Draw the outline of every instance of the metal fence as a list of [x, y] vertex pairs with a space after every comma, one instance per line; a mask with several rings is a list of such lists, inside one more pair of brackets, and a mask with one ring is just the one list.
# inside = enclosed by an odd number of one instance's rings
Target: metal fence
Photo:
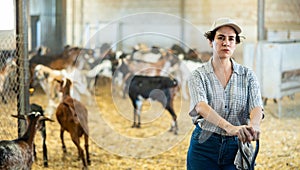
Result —
[[28, 46], [27, 14], [27, 4], [26, 0], [15, 0], [16, 10], [15, 16], [16, 20], [16, 29], [8, 31], [0, 31], [0, 100], [0, 140], [9, 139], [13, 139], [17, 137], [22, 135], [25, 131], [26, 124], [24, 120], [17, 119], [19, 120], [14, 119], [11, 115], [26, 115], [29, 111], [29, 67], [27, 54], [28, 50]]
[[18, 68], [17, 63], [17, 53], [18, 49], [16, 47], [16, 36], [12, 33], [1, 38], [0, 45], [0, 92], [1, 96], [0, 101], [0, 139], [9, 139], [17, 137], [17, 128], [18, 128], [16, 119], [15, 119], [10, 115], [14, 114], [14, 115], [18, 114], [17, 100], [17, 96], [18, 96], [20, 92], [18, 89], [19, 86], [17, 72]]

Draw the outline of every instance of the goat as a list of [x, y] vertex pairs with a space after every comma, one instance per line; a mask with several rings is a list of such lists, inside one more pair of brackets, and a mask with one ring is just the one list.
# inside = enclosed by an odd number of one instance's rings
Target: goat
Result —
[[26, 119], [28, 124], [27, 130], [25, 132], [22, 137], [19, 138], [14, 140], [4, 140], [0, 141], [0, 169], [14, 169], [27, 170], [31, 169], [32, 164], [34, 160], [33, 155], [33, 143], [36, 131], [41, 127], [41, 121], [54, 121], [44, 116], [43, 116], [38, 112], [32, 112], [26, 116], [22, 115], [11, 115], [14, 117], [21, 119]]
[[7, 104], [9, 98], [12, 98], [13, 94], [17, 94], [18, 90], [15, 84], [17, 81], [17, 75], [16, 77], [17, 71], [17, 65], [14, 57], [10, 57], [6, 59], [5, 62], [4, 66], [1, 68], [0, 73], [0, 89], [1, 99], [4, 104]]
[[190, 60], [182, 60], [180, 61], [179, 70], [179, 74], [177, 76], [180, 82], [181, 87], [182, 91], [182, 95], [185, 100], [188, 100], [189, 98], [187, 90], [187, 84], [188, 80], [191, 76], [192, 72], [198, 68], [203, 66], [205, 64], [203, 63], [197, 62]]
[[75, 63], [77, 59], [79, 54], [81, 53], [81, 49], [77, 47], [74, 47], [66, 46], [62, 52], [58, 54], [53, 55], [49, 54], [43, 55], [39, 55], [39, 53], [38, 53], [30, 58], [29, 62], [30, 76], [30, 87], [33, 88], [34, 88], [35, 85], [33, 81], [34, 76], [35, 68], [37, 65], [43, 65], [55, 70], [60, 70], [68, 68], [70, 66], [74, 65], [74, 61]]
[[51, 68], [41, 64], [39, 64], [35, 67], [33, 76], [34, 80], [35, 81], [40, 84], [40, 85], [49, 98], [53, 98], [58, 94], [53, 94], [53, 83], [55, 79], [60, 79], [66, 76], [67, 73], [65, 69], [60, 70], [56, 70], [52, 69]]
[[[61, 139], [63, 152], [65, 153], [67, 152], [66, 147], [64, 141], [64, 132], [65, 130], [69, 132], [72, 140], [73, 142], [76, 146], [78, 150], [79, 158], [81, 158], [83, 163], [83, 168], [87, 170], [87, 163], [89, 166], [91, 162], [89, 157], [88, 146], [88, 122], [87, 118], [88, 116], [88, 112], [86, 108], [82, 103], [77, 100], [70, 97], [70, 88], [72, 84], [72, 82], [68, 79], [64, 80], [57, 80], [60, 84], [60, 90], [63, 94], [63, 98], [62, 102], [58, 105], [56, 112], [56, 116], [59, 123], [61, 125], [60, 136]], [[84, 157], [84, 152], [80, 145], [80, 138], [83, 134], [84, 135], [85, 145], [86, 157], [86, 161]]]
[[[44, 167], [48, 167], [48, 158], [47, 154], [46, 137], [46, 125], [45, 121], [43, 121], [41, 122], [41, 126], [40, 130], [43, 141], [43, 161]], [[42, 107], [41, 106], [34, 103], [30, 104], [30, 111], [33, 112], [37, 112], [41, 113], [42, 116], [44, 116], [44, 111]], [[37, 158], [36, 153], [35, 144], [33, 144], [34, 150], [34, 159], [36, 160]]]
[[61, 100], [61, 96], [59, 95], [58, 88], [58, 83], [54, 80], [57, 79], [62, 79], [67, 74], [65, 69], [61, 70], [54, 70], [48, 67], [41, 64], [37, 64], [34, 70], [34, 80], [39, 83], [43, 90], [45, 92], [48, 99], [48, 104], [45, 110], [45, 114], [49, 117], [51, 118], [56, 108]]
[[68, 78], [72, 80], [73, 84], [72, 88], [70, 89], [72, 97], [80, 101], [81, 99], [81, 94], [83, 94], [87, 96], [89, 100], [88, 99], [88, 104], [91, 104], [91, 95], [87, 88], [87, 83], [85, 77], [80, 70], [75, 67], [61, 70], [55, 70], [43, 65], [39, 64], [35, 67], [34, 74], [34, 80], [36, 80], [40, 85], [48, 97], [49, 103], [45, 111], [45, 113], [49, 115], [49, 117], [51, 117], [53, 112], [54, 112], [58, 105], [61, 100], [61, 96], [60, 96], [58, 88], [59, 85], [55, 79], [59, 79]]
[[181, 54], [185, 56], [186, 54], [186, 53], [183, 47], [182, 47], [178, 44], [173, 44], [171, 48], [169, 49], [171, 50], [173, 54], [177, 56]]
[[45, 46], [42, 45], [35, 48], [35, 49], [28, 52], [29, 53], [28, 56], [29, 61], [33, 56], [38, 56], [36, 55], [40, 56], [44, 56], [50, 53], [51, 52], [50, 48], [49, 48]]
[[[178, 80], [167, 77], [159, 76], [150, 77], [152, 76], [145, 76], [135, 75], [132, 79], [129, 85], [129, 96], [133, 105], [134, 109], [134, 122], [132, 126], [132, 127], [136, 127], [139, 128], [140, 126], [140, 115], [142, 103], [140, 100], [141, 97], [146, 98], [151, 98], [151, 99], [159, 101], [164, 107], [166, 109], [169, 111], [173, 119], [173, 123], [171, 127], [170, 131], [174, 131], [176, 135], [178, 130], [177, 124], [177, 120], [176, 122], [177, 117], [174, 111], [173, 106], [173, 102], [174, 94], [173, 96], [170, 88], [176, 87], [177, 85], [177, 81]], [[164, 96], [160, 94], [156, 93], [152, 90], [160, 90], [162, 91]], [[136, 117], [138, 117], [138, 123], [136, 123]]]
[[112, 69], [112, 62], [110, 60], [106, 59], [104, 60], [102, 60], [101, 63], [100, 63], [92, 68], [91, 69], [91, 70], [85, 72], [86, 79], [87, 81], [87, 85], [89, 90], [90, 90], [91, 92], [97, 83], [97, 79], [98, 81], [99, 76], [107, 77], [107, 78], [111, 79], [113, 74]]

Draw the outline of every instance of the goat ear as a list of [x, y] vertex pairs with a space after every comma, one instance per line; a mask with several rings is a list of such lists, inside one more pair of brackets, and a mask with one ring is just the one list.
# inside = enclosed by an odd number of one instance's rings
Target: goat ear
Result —
[[54, 78], [54, 82], [55, 81], [59, 83], [62, 83], [63, 80], [56, 78]]
[[15, 118], [22, 119], [26, 120], [25, 116], [23, 115], [10, 115]]

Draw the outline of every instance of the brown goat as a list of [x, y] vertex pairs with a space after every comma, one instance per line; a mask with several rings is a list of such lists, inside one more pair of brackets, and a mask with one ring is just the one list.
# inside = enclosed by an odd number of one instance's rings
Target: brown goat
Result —
[[41, 122], [44, 121], [54, 121], [50, 119], [41, 115], [41, 113], [37, 112], [32, 112], [27, 116], [21, 115], [17, 116], [13, 115], [11, 116], [21, 119], [26, 119], [28, 124], [28, 127], [26, 131], [23, 136], [17, 139], [13, 140], [4, 140], [0, 141], [0, 169], [14, 169], [27, 170], [31, 169], [32, 164], [34, 159], [33, 148], [33, 143], [36, 131], [40, 128], [41, 128]]
[[[78, 149], [78, 154], [80, 159], [81, 157], [83, 164], [83, 168], [87, 170], [87, 164], [90, 165], [90, 161], [88, 149], [88, 122], [87, 120], [88, 116], [88, 112], [85, 106], [80, 102], [74, 99], [70, 96], [70, 86], [72, 85], [71, 80], [67, 79], [65, 80], [58, 80], [60, 83], [60, 89], [63, 94], [63, 98], [62, 102], [58, 105], [56, 112], [56, 115], [57, 119], [61, 126], [60, 136], [62, 143], [62, 148], [64, 153], [66, 153], [66, 147], [64, 141], [64, 132], [65, 130], [69, 132], [72, 140]], [[84, 156], [84, 152], [80, 145], [80, 137], [84, 135], [86, 156], [86, 160]]]

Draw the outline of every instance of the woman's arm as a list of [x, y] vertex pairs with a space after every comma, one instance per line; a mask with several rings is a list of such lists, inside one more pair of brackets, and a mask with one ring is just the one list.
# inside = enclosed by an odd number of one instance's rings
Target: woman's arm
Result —
[[249, 87], [248, 91], [249, 99], [249, 111], [248, 109], [250, 119], [249, 126], [251, 126], [251, 132], [253, 136], [254, 139], [252, 140], [256, 140], [259, 139], [260, 131], [260, 123], [264, 116], [263, 111], [262, 97], [261, 96], [260, 86], [257, 78], [253, 71], [252, 71], [250, 72], [249, 73]]
[[250, 113], [250, 121], [249, 125], [252, 127], [251, 130], [252, 135], [254, 139], [252, 140], [258, 140], [260, 135], [260, 126], [261, 120], [262, 120], [264, 116], [263, 114], [263, 110], [262, 108], [258, 106], [259, 107], [255, 107]]
[[[254, 140], [254, 138], [252, 134], [254, 131], [252, 127], [247, 125], [235, 126], [230, 123], [219, 115], [215, 110], [210, 107], [207, 103], [203, 102], [199, 102], [195, 107], [193, 111], [190, 112], [191, 117], [192, 116], [197, 116], [194, 114], [200, 114], [204, 119], [213, 124], [225, 130], [229, 135], [234, 136], [236, 135], [241, 141], [245, 142], [249, 142], [253, 140]], [[253, 123], [257, 124], [256, 123], [257, 116], [255, 113], [255, 119], [253, 119]]]

